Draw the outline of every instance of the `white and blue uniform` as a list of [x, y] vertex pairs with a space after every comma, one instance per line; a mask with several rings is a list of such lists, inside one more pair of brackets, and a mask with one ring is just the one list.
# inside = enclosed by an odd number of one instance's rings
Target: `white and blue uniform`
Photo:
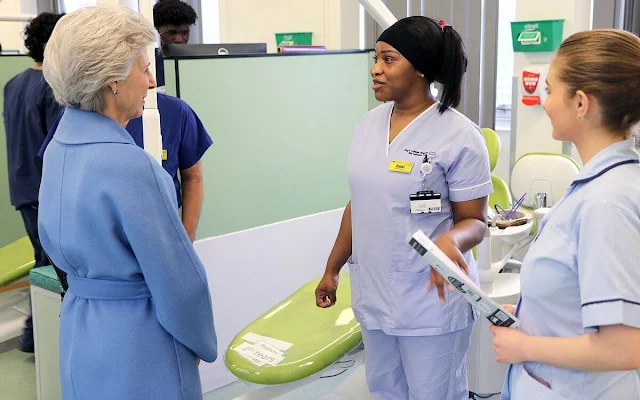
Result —
[[[349, 153], [348, 168], [352, 207], [352, 255], [349, 260], [352, 288], [352, 308], [362, 328], [366, 354], [367, 378], [370, 390], [385, 399], [463, 399], [468, 397], [465, 358], [474, 317], [471, 306], [456, 292], [447, 293], [448, 299], [445, 305], [441, 304], [436, 290], [427, 291], [430, 281], [430, 268], [406, 242], [407, 235], [421, 229], [433, 240], [453, 227], [452, 202], [463, 202], [488, 196], [492, 191], [487, 148], [478, 127], [456, 110], [448, 110], [440, 115], [437, 102], [413, 121], [389, 144], [388, 132], [394, 103], [389, 101], [366, 114], [355, 129]], [[423, 189], [441, 194], [442, 213], [411, 214], [409, 196]], [[392, 161], [413, 162], [410, 173], [391, 171], [389, 167]], [[426, 176], [426, 188], [420, 168], [426, 154], [434, 170]], [[471, 278], [477, 283], [477, 273], [471, 252], [466, 252], [465, 258], [471, 270]]]
[[[524, 261], [521, 271], [521, 296], [515, 313], [522, 321], [521, 330], [529, 335], [547, 337], [574, 337], [593, 332], [602, 326], [622, 324], [640, 329], [640, 166], [631, 139], [607, 147], [590, 160], [569, 187], [566, 194], [541, 222], [539, 232]], [[640, 385], [635, 371], [603, 372], [586, 372], [530, 362], [510, 366], [501, 399], [631, 400], [640, 398]], [[550, 384], [551, 389], [534, 380], [532, 376], [542, 379]]]

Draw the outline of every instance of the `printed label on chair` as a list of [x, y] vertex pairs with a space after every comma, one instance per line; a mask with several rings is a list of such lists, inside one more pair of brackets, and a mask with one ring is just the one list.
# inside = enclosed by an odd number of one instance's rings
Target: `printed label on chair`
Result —
[[284, 360], [284, 356], [280, 350], [263, 341], [261, 341], [255, 344], [243, 343], [235, 348], [235, 351], [258, 367], [268, 364], [274, 366], [278, 364]]
[[268, 337], [259, 335], [250, 332], [246, 334], [241, 338], [248, 342], [253, 343], [257, 343], [262, 341], [267, 343], [281, 351], [286, 351], [294, 345], [291, 343]]

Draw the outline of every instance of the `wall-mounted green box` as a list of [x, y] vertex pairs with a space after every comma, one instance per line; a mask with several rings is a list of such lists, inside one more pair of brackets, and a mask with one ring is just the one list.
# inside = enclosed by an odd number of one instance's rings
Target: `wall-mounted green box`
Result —
[[513, 48], [514, 52], [549, 52], [554, 51], [559, 47], [562, 42], [563, 27], [564, 19], [559, 19], [555, 20], [525, 21], [511, 22]]
[[289, 33], [276, 33], [276, 46], [293, 46], [308, 45], [312, 45], [312, 32], [293, 32]]

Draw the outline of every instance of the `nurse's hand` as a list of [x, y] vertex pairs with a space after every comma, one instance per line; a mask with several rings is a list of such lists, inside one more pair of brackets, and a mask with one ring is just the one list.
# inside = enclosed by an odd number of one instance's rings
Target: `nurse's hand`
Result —
[[336, 293], [338, 285], [339, 277], [337, 274], [325, 274], [319, 283], [317, 287], [315, 292], [316, 298], [316, 303], [318, 307], [325, 308], [329, 307], [335, 304], [337, 300]]
[[528, 342], [529, 335], [517, 329], [490, 325], [490, 332], [494, 335], [493, 344], [494, 349], [497, 355], [496, 361], [501, 363], [518, 364], [529, 361], [527, 356]]
[[[442, 235], [434, 242], [436, 246], [456, 264], [468, 275], [470, 270], [463, 255], [449, 235], [445, 233]], [[454, 289], [452, 285], [444, 280], [444, 278], [431, 267], [431, 273], [430, 284], [428, 290], [432, 290], [434, 286], [437, 288], [438, 294], [440, 301], [444, 304], [446, 300], [445, 295], [445, 283], [449, 291], [453, 291]]]
[[505, 304], [501, 306], [508, 312], [514, 315], [515, 315], [516, 307], [517, 306], [509, 304]]

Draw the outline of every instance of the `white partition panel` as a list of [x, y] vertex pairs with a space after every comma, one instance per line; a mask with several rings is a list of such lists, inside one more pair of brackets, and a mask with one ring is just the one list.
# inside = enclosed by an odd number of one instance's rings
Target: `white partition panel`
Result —
[[[235, 335], [258, 317], [311, 280], [322, 276], [328, 256], [337, 235], [344, 209], [338, 209], [247, 230], [202, 240], [195, 243], [196, 250], [206, 268], [212, 300], [219, 352], [218, 360], [212, 364], [201, 363], [200, 369], [202, 384], [205, 393], [235, 381], [235, 377], [225, 368], [224, 357], [226, 349]], [[309, 297], [310, 302], [316, 301]]]

